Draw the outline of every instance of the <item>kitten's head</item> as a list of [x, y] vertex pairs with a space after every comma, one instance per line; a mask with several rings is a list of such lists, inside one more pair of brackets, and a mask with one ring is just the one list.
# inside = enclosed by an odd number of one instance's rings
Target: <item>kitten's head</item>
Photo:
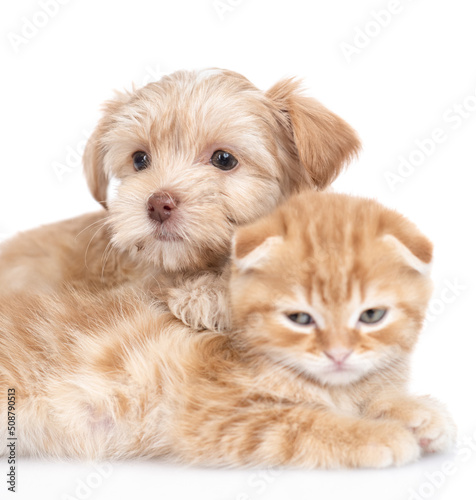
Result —
[[423, 321], [432, 286], [428, 275], [432, 254], [432, 245], [413, 224], [397, 213], [371, 200], [330, 193], [307, 192], [293, 197], [270, 215], [249, 226], [239, 229], [234, 240], [234, 260], [231, 289], [235, 326], [250, 347], [282, 364], [324, 384], [343, 385], [355, 382], [374, 372], [399, 365], [413, 348]]
[[[237, 226], [250, 222], [274, 209], [276, 205], [295, 191], [313, 186], [322, 189], [331, 183], [359, 147], [360, 143], [354, 132], [346, 123], [315, 100], [302, 95], [298, 83], [293, 80], [280, 81], [267, 92], [260, 91], [244, 77], [234, 72], [216, 69], [201, 71], [181, 71], [174, 73], [133, 92], [120, 94], [105, 106], [104, 115], [90, 139], [84, 154], [85, 171], [89, 186], [96, 199], [109, 208], [109, 221], [114, 245], [166, 270], [195, 269], [215, 264], [217, 256], [226, 257], [233, 232]], [[111, 179], [118, 186], [113, 196], [108, 189]]]

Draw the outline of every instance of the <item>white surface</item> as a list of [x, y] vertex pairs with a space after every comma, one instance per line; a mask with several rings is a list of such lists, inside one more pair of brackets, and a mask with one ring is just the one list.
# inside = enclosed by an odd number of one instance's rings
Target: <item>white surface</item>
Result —
[[[151, 461], [115, 464], [101, 481], [90, 464], [55, 464], [34, 460], [20, 460], [17, 499], [71, 499], [188, 498], [216, 500], [306, 499], [310, 498], [411, 500], [410, 489], [421, 489], [420, 498], [469, 499], [476, 496], [476, 407], [474, 399], [476, 378], [474, 309], [476, 276], [475, 245], [476, 90], [474, 8], [471, 1], [395, 0], [389, 6], [399, 6], [399, 13], [379, 16], [387, 25], [359, 52], [346, 59], [341, 42], [353, 43], [357, 28], [364, 29], [375, 13], [388, 8], [389, 2], [373, 0], [337, 0], [330, 2], [259, 0], [224, 0], [218, 3], [230, 6], [220, 19], [213, 0], [149, 1], [67, 1], [28, 42], [13, 50], [10, 34], [20, 34], [26, 20], [44, 22], [39, 0], [16, 2], [4, 2], [0, 8], [2, 77], [0, 81], [0, 135], [1, 139], [0, 236], [96, 209], [82, 178], [81, 169], [70, 148], [77, 151], [99, 117], [99, 105], [112, 94], [112, 90], [157, 79], [160, 74], [182, 68], [225, 67], [241, 72], [263, 89], [285, 75], [303, 76], [312, 94], [351, 123], [361, 135], [365, 152], [335, 184], [337, 190], [375, 197], [411, 217], [435, 243], [435, 296], [452, 300], [444, 280], [457, 281], [464, 287], [451, 303], [434, 302], [434, 314], [422, 336], [414, 361], [413, 386], [420, 392], [434, 394], [448, 404], [458, 424], [461, 437], [473, 438], [474, 451], [431, 457], [406, 468], [380, 471], [291, 471], [266, 473], [266, 480], [255, 477], [256, 471], [189, 470]], [[397, 170], [400, 155], [407, 158], [416, 148], [415, 142], [432, 136], [441, 141], [419, 166], [392, 192], [383, 173]], [[444, 484], [435, 488], [424, 474], [434, 474], [449, 460], [453, 462], [453, 475], [445, 475]], [[5, 462], [0, 463], [0, 498], [8, 498]], [[456, 106], [463, 102], [472, 108], [459, 123], [455, 118]], [[59, 179], [54, 172], [54, 162], [66, 164], [72, 171]], [[98, 486], [89, 491], [76, 488], [85, 480]], [[373, 35], [379, 26], [370, 25]]]

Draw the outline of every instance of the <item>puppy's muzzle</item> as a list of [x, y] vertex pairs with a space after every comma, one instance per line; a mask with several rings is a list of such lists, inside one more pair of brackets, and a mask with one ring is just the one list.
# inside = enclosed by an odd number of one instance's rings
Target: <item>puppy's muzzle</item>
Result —
[[178, 200], [169, 193], [165, 192], [161, 192], [159, 193], [155, 193], [149, 197], [147, 205], [148, 214], [151, 219], [162, 223], [169, 219], [177, 208], [178, 204]]

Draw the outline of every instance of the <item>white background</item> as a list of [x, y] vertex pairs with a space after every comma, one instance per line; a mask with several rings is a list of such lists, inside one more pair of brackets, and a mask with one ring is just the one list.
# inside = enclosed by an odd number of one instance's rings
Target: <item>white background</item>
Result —
[[[399, 13], [380, 15], [380, 26], [372, 14], [389, 8], [389, 2], [378, 0], [289, 1], [267, 0], [223, 0], [221, 17], [212, 0], [145, 1], [65, 0], [51, 16], [39, 15], [41, 0], [24, 0], [20, 2], [3, 2], [0, 8], [1, 118], [0, 234], [5, 237], [17, 231], [97, 209], [86, 188], [74, 150], [80, 150], [99, 117], [99, 106], [114, 90], [145, 83], [180, 68], [225, 67], [242, 73], [258, 86], [265, 89], [283, 76], [304, 76], [310, 93], [357, 128], [365, 148], [359, 159], [334, 183], [337, 190], [374, 197], [411, 217], [436, 244], [434, 269], [435, 289], [434, 313], [422, 335], [414, 360], [413, 385], [416, 391], [435, 395], [447, 403], [457, 422], [461, 438], [472, 439], [474, 451], [429, 457], [411, 466], [380, 471], [270, 471], [260, 478], [257, 471], [232, 471], [177, 468], [154, 461], [114, 464], [99, 476], [92, 464], [60, 463], [24, 459], [19, 463], [17, 499], [128, 499], [132, 498], [232, 500], [360, 498], [386, 500], [475, 498], [476, 446], [475, 363], [476, 335], [474, 320], [476, 272], [475, 222], [476, 40], [474, 3], [469, 0], [392, 0]], [[419, 164], [392, 190], [384, 175], [397, 172], [401, 156]], [[438, 301], [448, 284], [456, 281], [460, 289], [451, 304]], [[436, 133], [445, 139], [433, 146], [425, 142], [430, 153], [418, 154], [416, 141], [424, 141]], [[0, 464], [0, 498], [9, 498], [6, 482], [6, 463]], [[29, 21], [42, 24], [47, 23], [22, 42], [19, 38]], [[353, 44], [357, 35], [360, 47], [346, 57], [341, 43]], [[452, 463], [453, 475], [438, 474], [446, 460]], [[66, 165], [70, 171], [59, 177], [54, 171], [57, 164]], [[459, 105], [464, 118], [454, 119]], [[365, 40], [358, 29], [372, 34]]]

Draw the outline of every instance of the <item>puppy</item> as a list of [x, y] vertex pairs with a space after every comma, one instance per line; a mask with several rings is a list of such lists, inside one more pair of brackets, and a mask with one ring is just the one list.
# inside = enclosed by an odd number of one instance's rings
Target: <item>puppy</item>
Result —
[[[191, 327], [224, 328], [228, 322], [226, 300], [222, 293], [225, 281], [220, 272], [227, 258], [232, 233], [236, 227], [250, 222], [267, 213], [291, 194], [304, 188], [325, 189], [361, 147], [356, 134], [345, 122], [312, 98], [303, 96], [298, 82], [293, 79], [280, 81], [266, 92], [259, 90], [241, 75], [227, 70], [212, 69], [203, 71], [179, 71], [138, 90], [121, 93], [105, 104], [103, 116], [88, 142], [83, 159], [87, 182], [94, 197], [106, 210], [20, 234], [4, 245], [0, 257], [0, 279], [4, 291], [30, 291], [59, 293], [64, 286], [97, 290], [131, 282], [148, 289], [156, 284], [154, 292], [167, 303], [174, 314]], [[115, 189], [107, 191], [113, 180]]]

